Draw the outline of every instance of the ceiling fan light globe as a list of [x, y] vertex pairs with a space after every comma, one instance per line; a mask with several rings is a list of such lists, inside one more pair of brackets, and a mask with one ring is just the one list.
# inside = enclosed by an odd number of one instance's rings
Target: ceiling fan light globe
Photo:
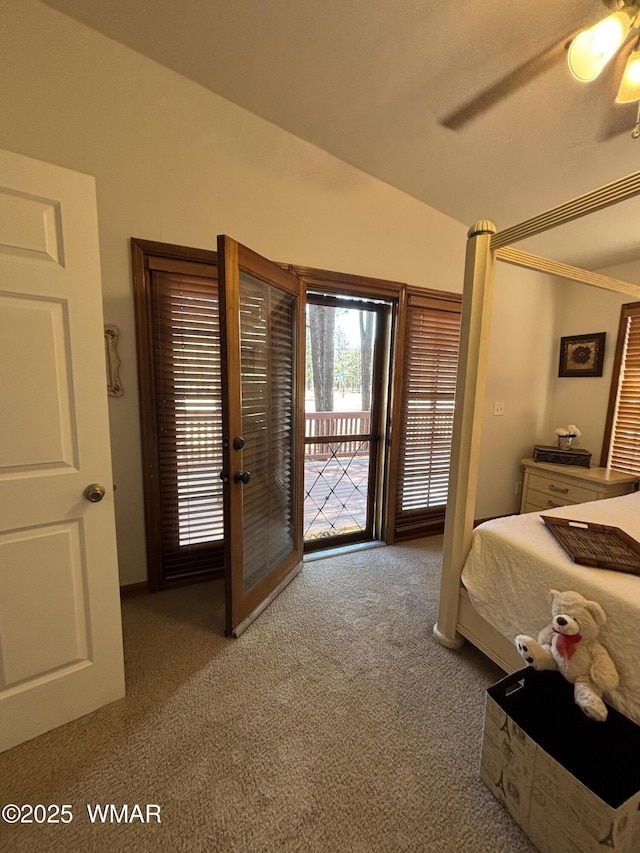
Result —
[[636, 49], [629, 56], [616, 98], [616, 103], [630, 103], [634, 101], [640, 100], [640, 49]]
[[590, 28], [581, 32], [573, 39], [568, 52], [568, 63], [570, 71], [573, 77], [580, 82], [590, 82], [596, 79], [624, 42], [630, 30], [632, 19], [626, 11], [619, 11], [605, 18]]

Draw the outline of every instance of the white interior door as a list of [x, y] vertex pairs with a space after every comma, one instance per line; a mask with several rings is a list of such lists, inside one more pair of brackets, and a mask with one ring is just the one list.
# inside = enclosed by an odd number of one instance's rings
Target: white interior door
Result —
[[[8, 748], [76, 718], [124, 695], [123, 659], [107, 406], [104, 339], [94, 179], [86, 176], [0, 150], [0, 550], [0, 750]], [[84, 497], [85, 488], [92, 483], [104, 485], [104, 498], [95, 503]]]

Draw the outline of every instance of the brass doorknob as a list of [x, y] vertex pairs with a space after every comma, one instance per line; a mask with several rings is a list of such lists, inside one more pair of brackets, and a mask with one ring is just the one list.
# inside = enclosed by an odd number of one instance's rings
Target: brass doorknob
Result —
[[92, 483], [85, 488], [84, 493], [84, 497], [91, 502], [98, 502], [102, 500], [106, 492], [105, 487], [100, 483]]

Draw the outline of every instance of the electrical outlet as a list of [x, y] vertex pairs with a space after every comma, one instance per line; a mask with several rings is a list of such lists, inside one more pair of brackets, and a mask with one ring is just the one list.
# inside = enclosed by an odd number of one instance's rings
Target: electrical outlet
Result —
[[515, 495], [517, 496], [521, 495], [523, 483], [522, 481], [517, 481], [515, 484]]
[[493, 412], [494, 416], [500, 416], [504, 415], [504, 403], [505, 402], [501, 401], [494, 402], [494, 407]]

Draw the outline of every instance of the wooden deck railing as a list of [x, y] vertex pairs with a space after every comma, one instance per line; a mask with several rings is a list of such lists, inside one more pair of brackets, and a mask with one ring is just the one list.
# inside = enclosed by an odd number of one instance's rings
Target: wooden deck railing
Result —
[[[370, 431], [370, 412], [310, 412], [305, 414], [305, 459], [327, 459], [332, 457], [365, 456], [369, 453], [369, 442], [357, 438], [358, 435], [368, 435]], [[313, 437], [331, 437], [330, 441], [313, 441]], [[340, 436], [345, 436], [347, 440], [341, 440]]]

